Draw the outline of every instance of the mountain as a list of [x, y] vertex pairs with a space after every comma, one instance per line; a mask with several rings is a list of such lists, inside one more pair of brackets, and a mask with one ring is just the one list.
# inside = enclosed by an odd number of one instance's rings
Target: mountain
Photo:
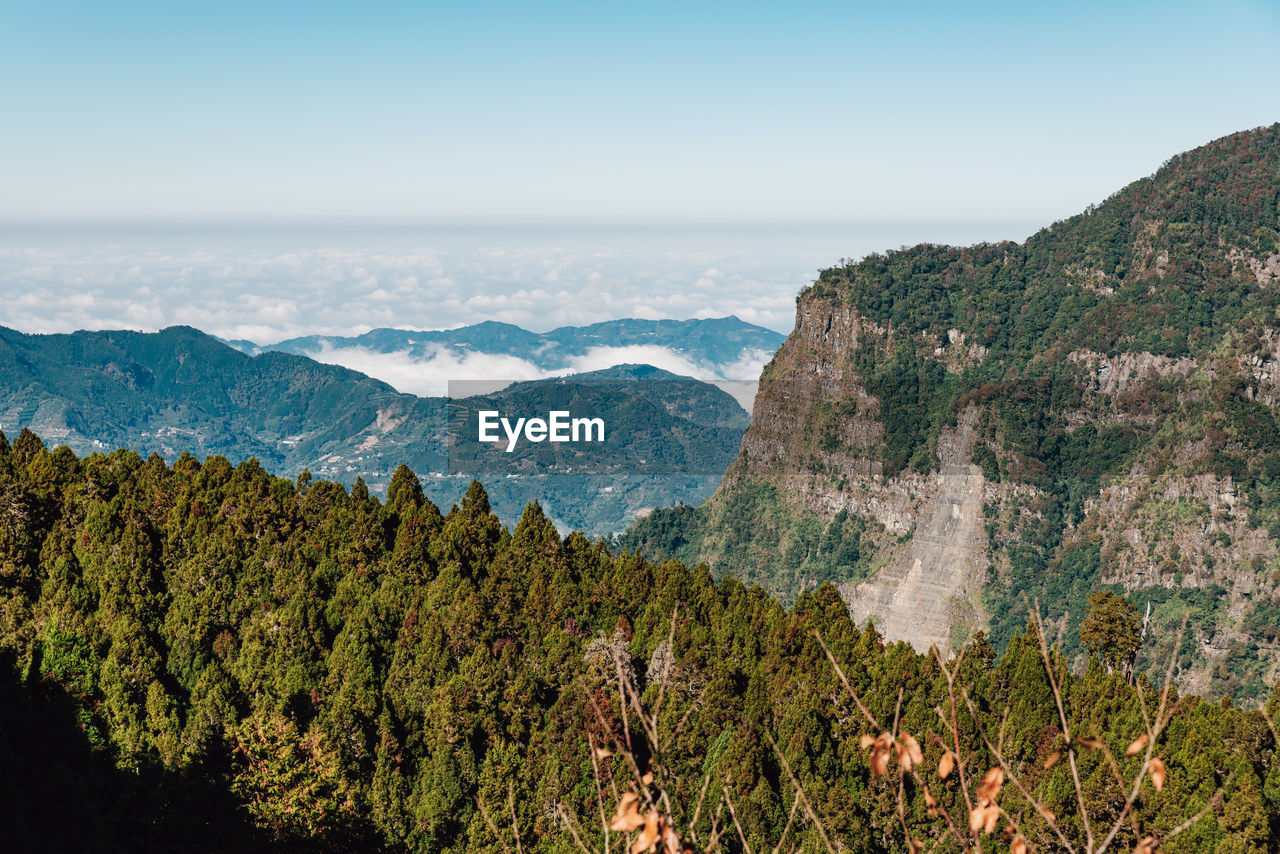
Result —
[[400, 394], [386, 384], [352, 371], [282, 352], [248, 356], [191, 327], [171, 327], [155, 334], [124, 331], [82, 332], [60, 335], [30, 335], [0, 327], [0, 428], [10, 431], [25, 427], [81, 453], [127, 446], [173, 458], [186, 451], [199, 456], [219, 454], [235, 460], [256, 457], [264, 464], [295, 473], [309, 467], [316, 474], [381, 477], [381, 473], [404, 461], [425, 471], [439, 469], [445, 461], [440, 445], [445, 426], [442, 403]]
[[[716, 386], [645, 365], [623, 365], [604, 370], [551, 379], [516, 383], [500, 391], [450, 401], [449, 476], [424, 479], [426, 495], [444, 506], [459, 500], [474, 475], [489, 484], [490, 497], [504, 519], [518, 516], [527, 503], [537, 501], [562, 529], [581, 530], [595, 536], [618, 532], [651, 509], [704, 500], [711, 494], [738, 451], [749, 417], [733, 397]], [[607, 425], [605, 441], [567, 445], [521, 443], [509, 453], [503, 444], [479, 443], [473, 426], [479, 410], [542, 414], [558, 410], [601, 417]]]
[[1191, 689], [1257, 701], [1280, 661], [1280, 178], [1280, 124], [1223, 138], [1177, 157], [1094, 207], [1018, 242], [961, 247], [922, 245], [827, 269], [798, 297], [796, 327], [765, 370], [740, 455], [706, 505], [654, 513], [623, 539], [647, 553], [707, 561], [721, 571], [742, 571], [787, 600], [823, 581], [837, 582], [856, 619], [874, 620], [887, 636], [947, 650], [982, 628], [1000, 648], [1027, 619], [1026, 599], [1038, 600], [1055, 622], [1069, 654], [1083, 654], [1076, 633], [1089, 591], [1102, 586], [1123, 593], [1147, 614], [1144, 662], [1157, 656], [1185, 615], [1193, 626], [1182, 661]]
[[[647, 366], [628, 365], [586, 374], [514, 384], [498, 392], [471, 396], [450, 401], [451, 442], [449, 448], [450, 470], [504, 477], [538, 469], [552, 473], [647, 474], [722, 474], [736, 455], [748, 418], [730, 395], [715, 386]], [[555, 410], [602, 417], [602, 435], [598, 441], [553, 444], [522, 442], [513, 448], [505, 442], [481, 442], [474, 426], [480, 411], [545, 414]]]
[[[449, 400], [401, 394], [386, 384], [350, 370], [275, 350], [250, 357], [189, 326], [153, 333], [115, 331], [33, 336], [0, 327], [0, 429], [10, 432], [28, 428], [81, 454], [127, 447], [173, 460], [185, 452], [200, 457], [217, 454], [236, 462], [252, 457], [292, 477], [304, 471], [350, 483], [361, 477], [375, 492], [386, 488], [393, 470], [402, 463], [425, 476], [431, 496], [446, 506], [461, 498], [471, 476], [449, 477]], [[647, 508], [706, 498], [735, 455], [748, 417], [731, 396], [712, 385], [644, 366], [621, 366], [587, 375], [518, 384], [484, 398], [487, 405], [510, 411], [542, 414], [575, 401], [614, 425], [609, 446], [596, 452], [596, 467], [549, 466], [500, 483], [493, 500], [501, 517], [513, 524], [528, 501], [541, 497], [559, 523], [598, 535], [620, 530]], [[642, 448], [649, 467], [635, 465]]]
[[429, 358], [445, 348], [459, 352], [514, 356], [548, 371], [575, 367], [575, 360], [596, 349], [645, 346], [667, 349], [697, 364], [720, 369], [746, 358], [767, 357], [781, 345], [784, 335], [731, 317], [711, 319], [675, 320], [619, 319], [581, 327], [561, 327], [546, 333], [533, 333], [510, 324], [489, 321], [456, 329], [435, 331], [377, 329], [356, 337], [310, 336], [295, 338], [259, 348], [247, 342], [234, 342], [248, 352], [279, 351], [311, 356], [327, 350], [358, 348], [380, 353], [404, 353], [419, 359]]
[[589, 389], [597, 393], [612, 394], [628, 394], [641, 398], [672, 416], [705, 426], [745, 430], [749, 424], [749, 416], [731, 395], [715, 385], [644, 364], [621, 364], [610, 368], [548, 379], [515, 383], [503, 389], [498, 396], [502, 398], [517, 398], [531, 393], [547, 394], [558, 388]]

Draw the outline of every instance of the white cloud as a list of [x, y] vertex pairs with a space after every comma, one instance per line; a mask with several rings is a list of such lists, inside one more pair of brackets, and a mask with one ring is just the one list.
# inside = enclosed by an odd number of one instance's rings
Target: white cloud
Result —
[[437, 345], [420, 357], [407, 351], [385, 353], [361, 347], [334, 347], [328, 343], [307, 355], [321, 362], [343, 366], [383, 381], [400, 391], [422, 396], [446, 396], [451, 382], [484, 383], [496, 388], [508, 383], [597, 371], [624, 364], [646, 364], [681, 375], [719, 384], [750, 411], [760, 370], [772, 355], [762, 350], [745, 350], [734, 362], [718, 365], [692, 359], [684, 354], [657, 345], [601, 346], [575, 357], [563, 368], [547, 369], [531, 361], [511, 355], [478, 353]]
[[157, 328], [183, 322], [228, 338], [252, 328], [262, 344], [308, 334], [349, 335], [356, 329], [383, 326], [423, 329], [451, 328], [490, 319], [517, 323], [537, 331], [627, 317], [682, 319], [734, 315], [784, 332], [791, 327], [794, 297], [824, 262], [850, 253], [845, 241], [813, 239], [796, 244], [793, 233], [776, 236], [752, 234], [729, 245], [719, 232], [594, 230], [556, 234], [475, 228], [425, 232], [419, 237], [325, 231], [313, 234], [219, 231], [186, 234], [51, 232], [33, 246], [0, 246], [0, 288], [11, 311], [0, 322], [33, 332], [69, 331], [80, 328]]
[[510, 382], [542, 378], [553, 375], [531, 362], [514, 356], [463, 352], [445, 347], [438, 347], [425, 357], [417, 357], [408, 352], [384, 353], [360, 347], [338, 348], [327, 345], [320, 350], [308, 354], [317, 361], [347, 367], [388, 383], [400, 391], [421, 396], [445, 396], [448, 392], [448, 384], [453, 381], [503, 380]]
[[[735, 316], [785, 333], [793, 325], [796, 293], [816, 276], [817, 269], [838, 259], [938, 235], [849, 234], [848, 230], [753, 232], [726, 238], [723, 231], [589, 229], [580, 233], [475, 228], [414, 232], [282, 232], [135, 233], [51, 232], [30, 245], [16, 246], [0, 231], [0, 292], [6, 305], [0, 324], [35, 333], [118, 328], [153, 330], [182, 322], [214, 334], [266, 344], [304, 335], [350, 336], [375, 328], [448, 329], [491, 319], [513, 323], [535, 331], [626, 317], [687, 319]], [[450, 379], [535, 379], [548, 372], [527, 360], [440, 350], [425, 358], [343, 349], [318, 356], [377, 377], [408, 393], [442, 395]], [[730, 365], [707, 366], [665, 348], [604, 348], [580, 356], [567, 370], [584, 371], [637, 361], [706, 380], [755, 380], [769, 354], [744, 352]]]

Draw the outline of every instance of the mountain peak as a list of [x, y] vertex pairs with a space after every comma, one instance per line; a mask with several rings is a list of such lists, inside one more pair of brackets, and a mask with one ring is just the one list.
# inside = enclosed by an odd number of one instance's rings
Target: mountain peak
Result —
[[635, 542], [679, 542], [685, 559], [736, 568], [786, 598], [825, 580], [835, 581], [858, 620], [874, 619], [887, 638], [946, 649], [980, 628], [1000, 647], [1026, 624], [1025, 599], [1039, 600], [1065, 637], [1074, 638], [1090, 591], [1106, 586], [1154, 608], [1153, 633], [1171, 639], [1187, 612], [1198, 651], [1186, 677], [1192, 690], [1258, 696], [1268, 674], [1280, 669], [1280, 653], [1270, 649], [1259, 667], [1232, 653], [1224, 639], [1270, 638], [1280, 600], [1272, 578], [1280, 550], [1280, 124], [1227, 136], [1176, 157], [1087, 210], [1016, 243], [911, 247], [824, 270], [798, 301], [795, 329], [767, 367], [738, 459], [711, 500], [694, 514], [656, 512], [636, 528]]

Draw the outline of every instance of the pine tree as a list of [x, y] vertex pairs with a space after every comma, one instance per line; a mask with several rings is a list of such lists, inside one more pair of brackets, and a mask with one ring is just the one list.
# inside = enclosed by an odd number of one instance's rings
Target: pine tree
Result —
[[1126, 677], [1131, 679], [1133, 663], [1141, 641], [1141, 622], [1138, 610], [1132, 603], [1110, 591], [1098, 590], [1088, 596], [1088, 610], [1079, 630], [1080, 638], [1088, 650], [1102, 661], [1109, 673], [1121, 670]]

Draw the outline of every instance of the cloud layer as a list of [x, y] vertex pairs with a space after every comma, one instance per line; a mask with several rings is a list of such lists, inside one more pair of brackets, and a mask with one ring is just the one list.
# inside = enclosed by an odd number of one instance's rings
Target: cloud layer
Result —
[[[150, 331], [182, 323], [225, 338], [267, 344], [307, 335], [354, 336], [374, 328], [445, 329], [494, 319], [537, 332], [627, 317], [654, 319], [714, 318], [729, 315], [786, 333], [792, 328], [796, 294], [836, 260], [921, 241], [962, 242], [1020, 236], [998, 226], [786, 227], [414, 226], [403, 224], [385, 227], [70, 227], [0, 226], [0, 324], [31, 333], [124, 328]], [[450, 380], [533, 379], [550, 372], [520, 359], [439, 349], [426, 359], [356, 350], [322, 351], [315, 357], [367, 373], [410, 393], [442, 395]], [[567, 371], [589, 371], [627, 362], [644, 363], [705, 380], [754, 382], [769, 354], [744, 351], [733, 365], [707, 365], [661, 347], [604, 347], [577, 358]]]
[[111, 328], [155, 329], [185, 323], [226, 338], [242, 338], [265, 344], [307, 334], [353, 335], [378, 327], [441, 329], [494, 319], [538, 331], [625, 317], [682, 319], [736, 314], [744, 320], [783, 331], [790, 329], [795, 295], [837, 251], [788, 247], [784, 241], [751, 249], [704, 247], [657, 234], [652, 241], [548, 234], [532, 237], [499, 233], [425, 234], [421, 244], [401, 236], [315, 234], [253, 240], [237, 235], [132, 234], [33, 240], [0, 232], [0, 284], [7, 296], [2, 323], [27, 331], [51, 332]]
[[406, 351], [391, 353], [380, 352], [361, 347], [326, 347], [307, 354], [318, 361], [344, 366], [384, 381], [401, 391], [423, 396], [444, 396], [449, 394], [451, 382], [474, 384], [465, 394], [494, 390], [508, 383], [595, 371], [623, 364], [645, 364], [719, 385], [750, 412], [759, 374], [773, 354], [758, 349], [744, 350], [734, 362], [717, 364], [694, 359], [665, 347], [646, 345], [593, 348], [586, 353], [572, 358], [567, 366], [552, 370], [516, 356], [462, 351], [444, 346], [433, 348], [425, 358]]
[[175, 324], [187, 324], [220, 336], [268, 344], [299, 335], [355, 335], [377, 327], [444, 329], [489, 320], [510, 322], [534, 331], [627, 317], [684, 319], [735, 316], [785, 333], [792, 327], [795, 295], [823, 268], [838, 260], [921, 240], [959, 241], [1014, 236], [1005, 233], [917, 226], [893, 228], [676, 228], [666, 227], [553, 229], [549, 227], [251, 229], [74, 229], [0, 228], [0, 288], [5, 296], [0, 323], [30, 332], [64, 332], [79, 329], [126, 328], [152, 330]]

